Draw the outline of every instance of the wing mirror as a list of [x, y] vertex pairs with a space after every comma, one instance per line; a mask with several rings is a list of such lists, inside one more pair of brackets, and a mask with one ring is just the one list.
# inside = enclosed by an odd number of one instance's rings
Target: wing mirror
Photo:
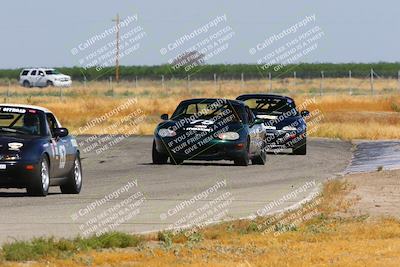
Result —
[[259, 118], [256, 118], [253, 122], [253, 124], [260, 124], [264, 123], [264, 120]]
[[302, 117], [308, 117], [310, 114], [311, 113], [307, 110], [302, 110], [300, 113]]
[[162, 114], [161, 117], [162, 120], [168, 120], [169, 116], [168, 118], [168, 114]]
[[55, 128], [53, 131], [54, 136], [57, 137], [64, 137], [68, 135], [69, 133], [68, 129], [66, 128]]

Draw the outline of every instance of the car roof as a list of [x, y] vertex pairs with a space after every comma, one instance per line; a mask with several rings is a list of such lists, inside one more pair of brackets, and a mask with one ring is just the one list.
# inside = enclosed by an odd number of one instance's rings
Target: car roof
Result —
[[289, 99], [293, 101], [293, 99], [291, 97], [282, 95], [274, 94], [267, 94], [259, 93], [255, 93], [253, 94], [245, 94], [241, 95], [236, 98], [237, 100], [239, 99], [243, 99], [260, 98], [276, 98]]
[[219, 101], [225, 101], [234, 104], [245, 105], [244, 102], [243, 102], [239, 100], [226, 99], [220, 98], [194, 98], [190, 99], [187, 99], [180, 102], [183, 103], [199, 103], [203, 102], [207, 103]]
[[56, 70], [53, 68], [39, 67], [35, 68], [26, 68], [22, 69], [23, 71], [28, 70], [36, 70], [40, 69], [45, 70]]
[[28, 109], [33, 109], [42, 111], [46, 113], [52, 113], [51, 111], [46, 108], [45, 108], [38, 106], [32, 105], [16, 104], [0, 104], [0, 107], [14, 107]]

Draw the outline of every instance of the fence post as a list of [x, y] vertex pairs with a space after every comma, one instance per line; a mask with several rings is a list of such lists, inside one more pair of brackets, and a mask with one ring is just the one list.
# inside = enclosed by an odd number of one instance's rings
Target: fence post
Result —
[[292, 84], [296, 85], [296, 81], [297, 75], [295, 70], [293, 73], [294, 83]]
[[161, 75], [161, 79], [162, 89], [164, 89], [164, 75]]
[[398, 93], [400, 93], [400, 69], [398, 72]]
[[111, 93], [114, 98], [114, 93], [112, 80], [112, 76], [109, 76], [109, 87], [110, 89], [108, 90], [111, 90]]
[[372, 96], [374, 93], [374, 79], [373, 75], [374, 77], [374, 72], [372, 68], [371, 67], [370, 78], [371, 94]]
[[87, 86], [87, 79], [85, 75], [84, 77], [84, 88], [88, 87]]
[[272, 92], [272, 78], [271, 73], [270, 71], [268, 75], [269, 79], [269, 91]]
[[9, 101], [9, 97], [11, 84], [11, 82], [8, 78], [8, 86], [7, 90], [6, 103], [10, 102]]
[[217, 87], [217, 76], [215, 72], [214, 74], [214, 83], [216, 89]]
[[187, 88], [189, 91], [190, 87], [190, 75], [188, 75], [187, 78]]
[[244, 87], [244, 74], [242, 71], [241, 76], [241, 87]]
[[139, 87], [138, 86], [138, 78], [139, 77], [135, 76], [135, 88]]
[[350, 69], [349, 72], [349, 94], [352, 95], [352, 73]]
[[61, 100], [63, 99], [63, 95], [62, 88], [64, 87], [61, 86], [59, 90], [60, 101]]
[[320, 87], [320, 96], [324, 95], [323, 94], [323, 85], [324, 75], [324, 71], [321, 71]]

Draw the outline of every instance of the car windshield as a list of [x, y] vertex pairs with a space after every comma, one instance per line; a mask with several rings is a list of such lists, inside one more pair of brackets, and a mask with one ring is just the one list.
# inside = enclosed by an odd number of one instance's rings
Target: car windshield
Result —
[[230, 115], [228, 114], [234, 114], [234, 118], [233, 121], [239, 121], [240, 112], [238, 107], [236, 107], [229, 102], [225, 101], [217, 101], [219, 100], [211, 101], [210, 100], [204, 101], [205, 100], [197, 102], [182, 102], [177, 108], [173, 114], [171, 119], [177, 120], [186, 117], [190, 117], [194, 119], [212, 119], [218, 117], [225, 117]]
[[294, 101], [289, 98], [276, 98], [272, 97], [270, 98], [252, 98], [243, 100], [250, 108], [256, 115], [280, 115], [284, 113], [290, 113], [294, 116], [298, 115]]
[[45, 128], [42, 113], [36, 110], [22, 108], [12, 107], [0, 107], [0, 135], [9, 134], [32, 135], [43, 135]]
[[47, 70], [44, 72], [48, 75], [54, 75], [61, 74], [56, 70]]

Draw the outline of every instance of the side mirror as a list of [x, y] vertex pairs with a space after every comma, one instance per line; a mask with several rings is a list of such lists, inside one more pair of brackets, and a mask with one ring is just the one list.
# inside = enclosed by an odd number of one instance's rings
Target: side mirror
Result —
[[309, 116], [310, 112], [307, 110], [302, 110], [300, 113], [302, 117], [306, 117]]
[[162, 114], [161, 117], [162, 120], [168, 120], [168, 114]]
[[57, 137], [64, 137], [68, 135], [69, 133], [68, 129], [66, 128], [55, 128], [53, 131], [54, 136]]
[[259, 118], [256, 118], [253, 122], [253, 124], [260, 124], [264, 123], [264, 120]]

